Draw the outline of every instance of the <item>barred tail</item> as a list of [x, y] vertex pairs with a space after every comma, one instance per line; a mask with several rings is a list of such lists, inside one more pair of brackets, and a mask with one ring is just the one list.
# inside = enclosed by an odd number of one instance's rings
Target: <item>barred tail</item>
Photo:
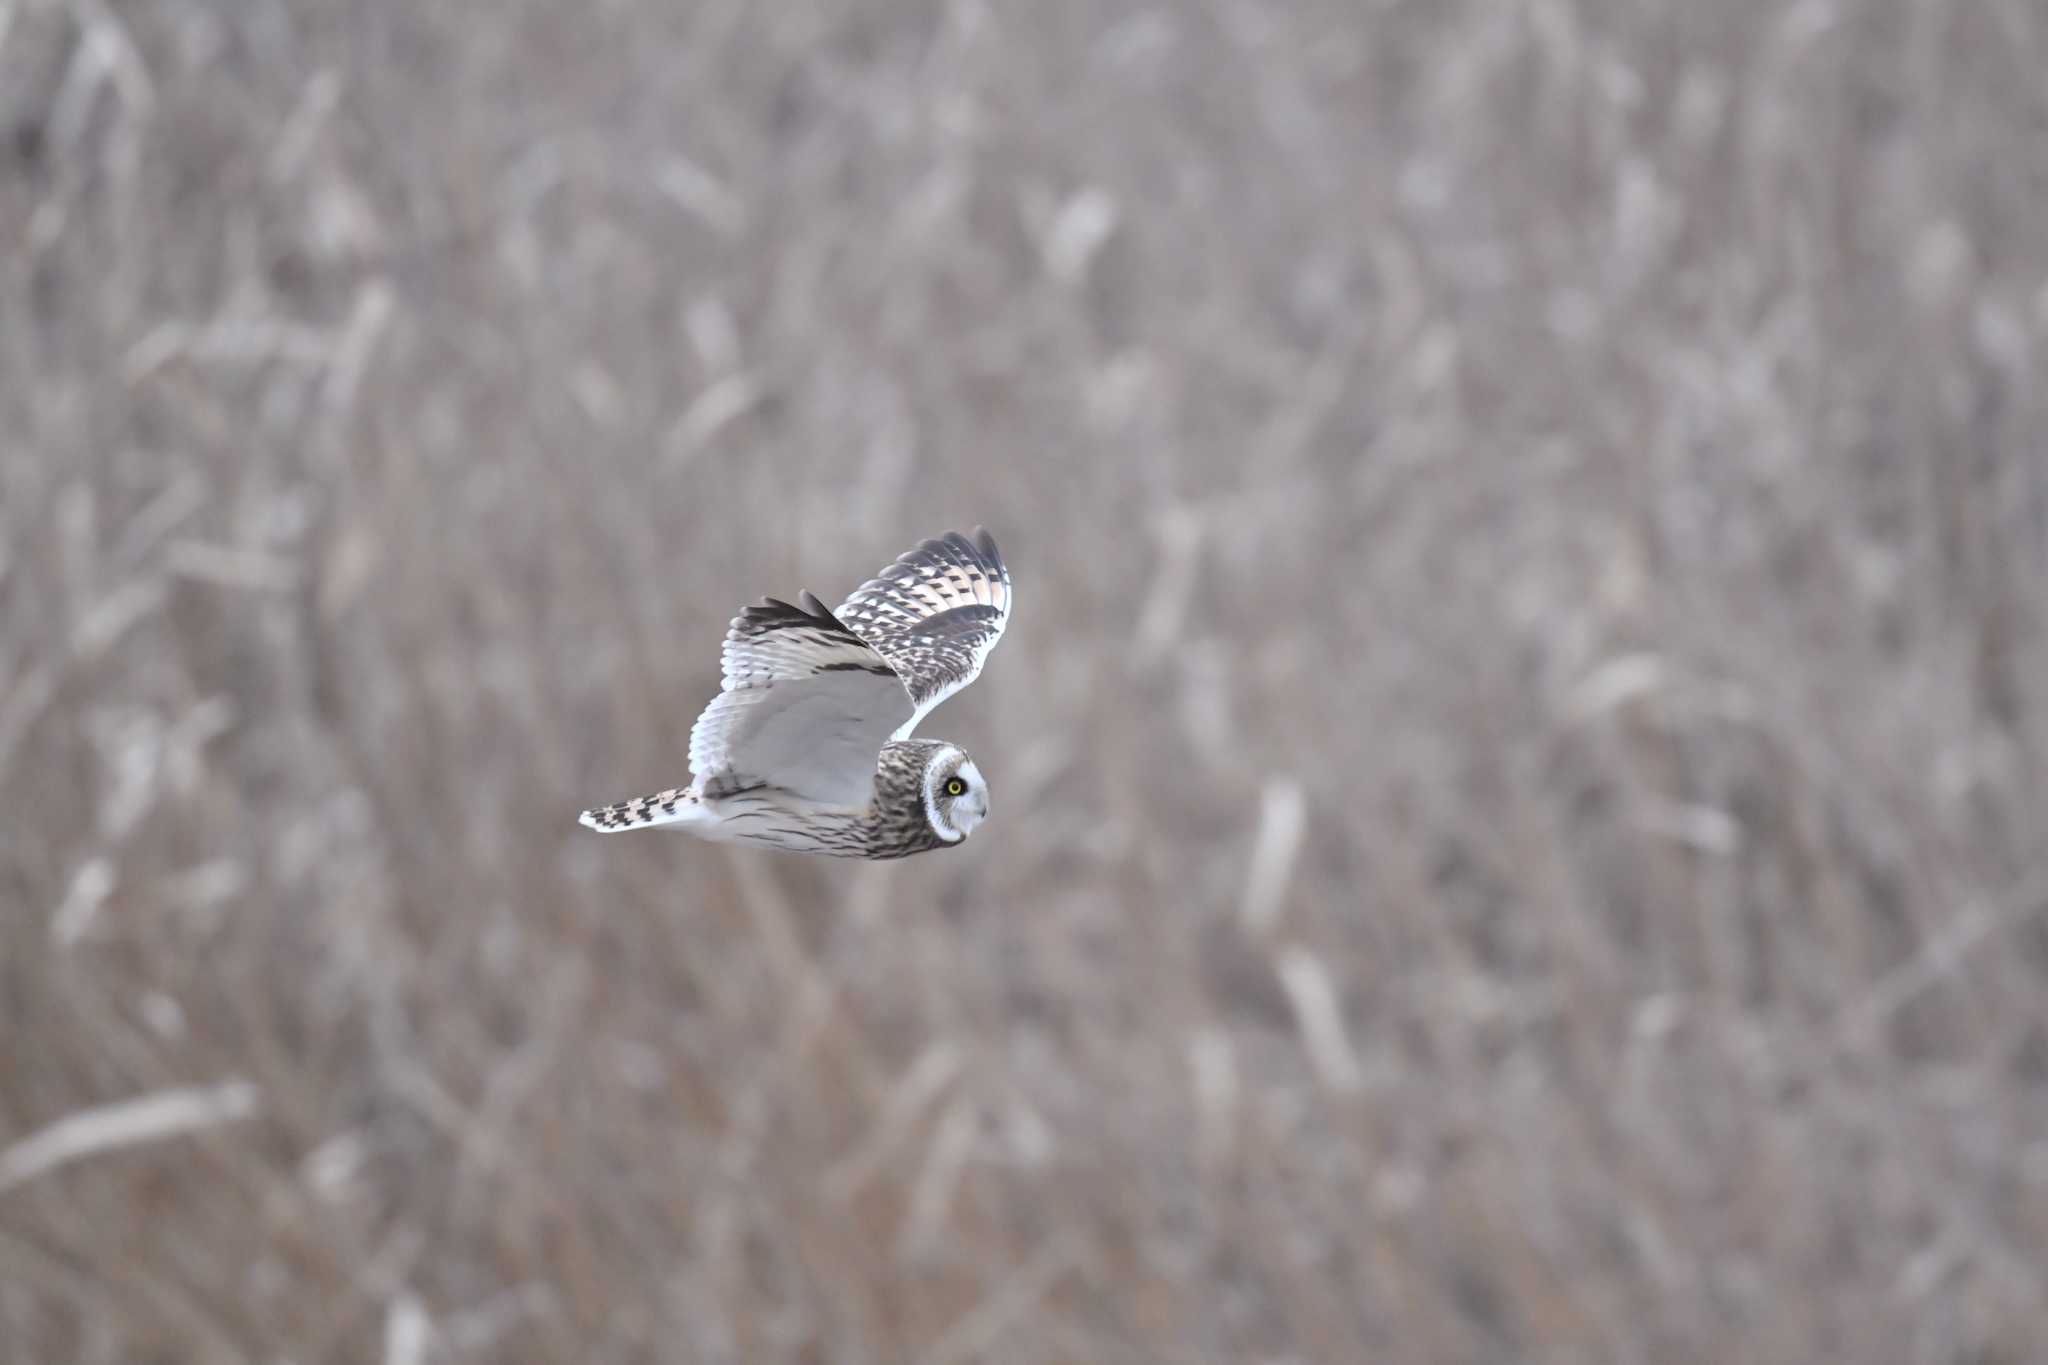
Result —
[[689, 788], [675, 788], [612, 805], [583, 811], [579, 817], [579, 824], [603, 832], [616, 832], [622, 830], [696, 821], [709, 815], [697, 794]]

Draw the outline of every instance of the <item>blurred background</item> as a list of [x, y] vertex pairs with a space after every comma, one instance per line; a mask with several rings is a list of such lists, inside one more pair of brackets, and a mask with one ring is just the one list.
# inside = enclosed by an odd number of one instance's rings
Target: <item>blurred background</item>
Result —
[[[2039, 1361], [2048, 1357], [2048, 16], [2035, 0], [1201, 2], [480, 0], [0, 0], [0, 1358], [8, 1362], [1328, 1362]], [[920, 537], [982, 522], [1002, 540], [1021, 607], [985, 677], [926, 724], [977, 756], [994, 815], [964, 850], [874, 867], [579, 830], [578, 809], [678, 782], [728, 617], [760, 594], [840, 596]]]

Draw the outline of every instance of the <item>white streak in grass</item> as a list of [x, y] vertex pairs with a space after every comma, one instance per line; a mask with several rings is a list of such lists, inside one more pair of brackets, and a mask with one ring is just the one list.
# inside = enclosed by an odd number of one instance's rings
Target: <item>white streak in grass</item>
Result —
[[275, 142], [268, 168], [271, 179], [281, 183], [294, 178], [303, 167], [317, 139], [328, 123], [337, 104], [341, 90], [341, 77], [332, 67], [321, 69], [308, 83], [305, 91]]
[[164, 735], [162, 761], [170, 787], [178, 796], [190, 796], [205, 770], [205, 751], [213, 741], [230, 732], [237, 720], [233, 703], [223, 696], [215, 695], [200, 701], [171, 725]]
[[366, 283], [358, 290], [351, 313], [333, 347], [333, 354], [322, 397], [322, 405], [330, 420], [348, 413], [352, 408], [377, 344], [395, 312], [395, 296], [390, 286], [380, 278]]
[[258, 550], [187, 539], [173, 543], [166, 553], [166, 566], [177, 576], [225, 588], [282, 593], [291, 591], [298, 583], [298, 565], [290, 559]]
[[1158, 523], [1159, 564], [1136, 631], [1135, 654], [1141, 665], [1158, 661], [1180, 635], [1190, 605], [1197, 576], [1198, 556], [1205, 525], [1199, 512], [1185, 507], [1171, 511]]
[[1356, 1093], [1363, 1085], [1363, 1072], [1343, 1022], [1340, 998], [1322, 962], [1300, 946], [1289, 946], [1278, 951], [1276, 967], [1311, 1060], [1323, 1084], [1334, 1094]]
[[203, 481], [185, 469], [126, 523], [110, 557], [113, 564], [122, 569], [133, 570], [182, 523], [206, 505], [208, 495]]
[[569, 371], [569, 392], [593, 424], [615, 432], [627, 421], [627, 398], [610, 372], [595, 360], [586, 360]]
[[1083, 413], [1090, 427], [1107, 436], [1114, 437], [1126, 431], [1158, 400], [1162, 387], [1162, 373], [1158, 361], [1140, 348], [1130, 348], [1104, 359], [1088, 376], [1083, 397]]
[[1241, 928], [1250, 937], [1263, 940], [1277, 927], [1305, 832], [1305, 798], [1298, 780], [1282, 776], [1269, 779], [1262, 790], [1260, 822], [1255, 846], [1249, 865], [1240, 915]]
[[255, 1084], [239, 1079], [212, 1086], [167, 1090], [78, 1112], [56, 1121], [0, 1153], [0, 1193], [68, 1164], [89, 1157], [182, 1136], [251, 1117], [258, 1111], [259, 1092]]
[[387, 1308], [384, 1339], [384, 1365], [420, 1365], [425, 1359], [433, 1334], [431, 1321], [420, 1298], [410, 1290], [394, 1296]]
[[1669, 671], [1662, 657], [1652, 654], [1639, 653], [1615, 657], [1600, 664], [1573, 688], [1567, 703], [1567, 713], [1573, 721], [1584, 722], [1659, 691], [1670, 682]]
[[925, 174], [900, 202], [894, 216], [893, 237], [915, 250], [928, 250], [949, 231], [958, 231], [961, 209], [968, 187], [967, 178], [953, 165], [940, 165]]
[[1233, 718], [1232, 671], [1238, 656], [1230, 643], [1213, 636], [1183, 644], [1177, 714], [1190, 751], [1215, 773], [1230, 774], [1241, 770], [1242, 748], [1235, 742], [1240, 730]]
[[128, 384], [137, 384], [175, 360], [212, 364], [257, 366], [279, 361], [314, 369], [329, 362], [335, 348], [329, 331], [297, 324], [226, 318], [202, 324], [168, 320], [152, 328], [123, 355], [122, 376]]
[[1102, 189], [1090, 187], [1075, 194], [1063, 204], [1045, 233], [1042, 249], [1048, 273], [1061, 284], [1072, 285], [1083, 280], [1095, 256], [1115, 231], [1120, 215], [1114, 200]]
[[1232, 1153], [1239, 1093], [1239, 1084], [1233, 1045], [1227, 1031], [1215, 1028], [1202, 1028], [1189, 1042], [1189, 1058], [1200, 1119], [1200, 1148], [1204, 1162], [1212, 1169], [1227, 1163]]
[[330, 1137], [300, 1160], [299, 1177], [318, 1199], [332, 1205], [340, 1205], [357, 1189], [369, 1157], [369, 1146], [361, 1132], [349, 1131]]
[[154, 85], [125, 27], [102, 3], [81, 3], [75, 16], [82, 29], [82, 37], [53, 102], [47, 137], [59, 160], [68, 160], [90, 123], [93, 106], [102, 87], [109, 81], [131, 114], [146, 114], [154, 105]]
[[103, 0], [86, 0], [79, 8], [92, 44], [102, 50], [117, 93], [132, 113], [143, 114], [153, 109], [156, 99], [153, 80], [127, 27]]
[[1782, 15], [1779, 24], [1779, 38], [1785, 48], [1795, 54], [1837, 27], [1842, 19], [1840, 8], [1831, 0], [1801, 0]]
[[729, 239], [741, 238], [747, 228], [747, 216], [743, 201], [707, 170], [682, 157], [674, 156], [665, 161], [655, 173], [655, 186], [669, 199], [718, 234]]
[[702, 391], [669, 430], [663, 444], [671, 465], [684, 465], [705, 449], [723, 429], [745, 415], [761, 402], [765, 392], [749, 374], [736, 373], [717, 380]]
[[1634, 819], [1636, 826], [1645, 832], [1667, 838], [1700, 852], [1730, 857], [1741, 850], [1743, 839], [1741, 827], [1734, 818], [1717, 808], [1700, 803], [1643, 802]]
[[[423, 1066], [404, 1058], [390, 1043], [383, 1043], [390, 1091], [411, 1106], [418, 1114], [460, 1146], [464, 1171], [472, 1160], [498, 1176], [510, 1179], [519, 1169], [516, 1160], [494, 1133], [477, 1123], [471, 1113]], [[383, 1030], [392, 1028], [388, 1025], [372, 1025]]]
[[1147, 10], [1108, 26], [1093, 46], [1092, 57], [1121, 73], [1148, 80], [1163, 60], [1179, 46], [1181, 39], [1180, 29], [1175, 19], [1156, 10]]
[[49, 931], [52, 942], [60, 949], [70, 949], [80, 942], [96, 919], [102, 906], [117, 884], [116, 870], [110, 860], [104, 857], [94, 857], [83, 864], [74, 875], [66, 894], [51, 918]]
[[736, 322], [731, 311], [716, 293], [706, 295], [692, 302], [685, 311], [684, 324], [693, 348], [707, 372], [720, 374], [731, 372], [738, 367], [741, 356], [741, 344]]
[[1057, 1140], [1050, 1125], [1040, 1112], [1019, 1095], [1013, 1093], [1005, 1097], [999, 1120], [999, 1132], [1005, 1163], [1012, 1168], [1030, 1170], [1043, 1169], [1055, 1156]]
[[83, 662], [96, 659], [160, 605], [165, 594], [162, 580], [153, 578], [131, 581], [102, 596], [74, 628], [72, 644], [74, 656]]
[[1844, 1010], [1834, 1025], [1832, 1050], [1837, 1056], [1871, 1040], [1890, 1019], [1918, 996], [1944, 980], [1962, 977], [1961, 968], [1968, 957], [1996, 934], [2030, 917], [2048, 914], [2048, 878], [2037, 879], [2002, 909], [1977, 904], [1962, 911], [1942, 932], [1931, 937], [1911, 959], [1877, 981], [1855, 1003]]
[[1954, 1225], [1941, 1229], [1903, 1264], [1891, 1283], [1893, 1296], [1901, 1302], [1918, 1303], [1950, 1280], [1951, 1276], [1971, 1259], [1971, 1239]]

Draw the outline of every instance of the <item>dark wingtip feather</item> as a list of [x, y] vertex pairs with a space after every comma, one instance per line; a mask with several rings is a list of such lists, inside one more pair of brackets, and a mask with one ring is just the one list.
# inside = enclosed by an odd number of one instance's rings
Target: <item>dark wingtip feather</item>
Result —
[[929, 573], [933, 564], [952, 564], [964, 567], [978, 567], [999, 577], [1006, 573], [995, 540], [984, 527], [976, 525], [972, 541], [960, 532], [951, 530], [923, 541], [902, 554], [876, 577], [863, 584], [856, 594]]
[[803, 625], [834, 630], [857, 642], [859, 637], [813, 594], [806, 590], [800, 594], [801, 607], [770, 595], [745, 608], [731, 622], [729, 630], [743, 636], [760, 636], [776, 630]]
[[806, 618], [807, 614], [783, 600], [773, 597], [763, 597], [758, 603], [745, 607], [732, 623], [732, 628], [750, 633], [755, 633], [791, 623], [791, 617]]
[[919, 549], [926, 552], [941, 546], [963, 556], [966, 563], [977, 563], [988, 569], [998, 569], [1001, 564], [1001, 554], [994, 539], [984, 526], [977, 524], [973, 529], [971, 538], [956, 531], [948, 531], [936, 541], [928, 541]]
[[845, 629], [832, 610], [809, 590], [804, 590], [800, 595], [799, 602], [807, 614], [841, 629]]

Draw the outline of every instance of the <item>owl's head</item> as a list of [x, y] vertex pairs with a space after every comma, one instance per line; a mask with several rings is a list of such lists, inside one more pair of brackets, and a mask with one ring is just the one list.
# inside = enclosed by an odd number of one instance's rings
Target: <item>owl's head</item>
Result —
[[973, 761], [957, 746], [945, 744], [932, 754], [925, 771], [923, 794], [927, 817], [934, 833], [945, 843], [954, 844], [963, 841], [988, 814], [989, 800], [986, 783]]

